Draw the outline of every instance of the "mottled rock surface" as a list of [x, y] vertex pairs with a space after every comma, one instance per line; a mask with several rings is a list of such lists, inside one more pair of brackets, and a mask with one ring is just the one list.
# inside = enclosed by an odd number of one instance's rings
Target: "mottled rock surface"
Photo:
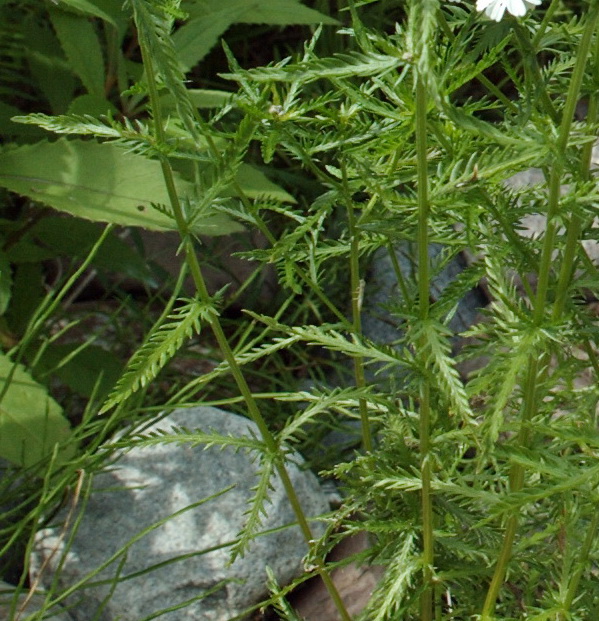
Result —
[[[59, 578], [60, 587], [65, 588], [83, 579], [107, 562], [107, 566], [88, 581], [108, 580], [107, 584], [85, 587], [69, 599], [71, 614], [76, 621], [139, 621], [166, 609], [172, 610], [159, 616], [165, 621], [197, 620], [226, 621], [266, 596], [264, 567], [269, 566], [283, 585], [300, 573], [307, 548], [297, 526], [261, 536], [254, 540], [245, 556], [230, 563], [230, 543], [235, 540], [245, 521], [244, 513], [257, 483], [258, 459], [245, 451], [174, 443], [138, 448], [119, 454], [112, 468], [94, 477], [93, 490]], [[143, 433], [182, 427], [238, 437], [258, 437], [256, 426], [245, 418], [212, 407], [197, 407], [173, 412]], [[329, 506], [314, 475], [300, 469], [301, 457], [292, 454], [288, 470], [307, 516], [314, 516], [326, 512]], [[268, 530], [292, 523], [295, 518], [279, 478], [271, 478], [271, 503], [267, 505], [262, 528]], [[32, 564], [38, 568], [57, 546], [64, 553], [58, 527], [40, 532]], [[41, 582], [49, 582], [62, 554], [56, 554]], [[233, 489], [190, 509], [186, 508], [233, 485]], [[120, 555], [110, 561], [129, 542], [128, 557]], [[178, 608], [182, 603], [194, 600], [188, 606]], [[148, 530], [163, 519], [163, 524]]]
[[[43, 609], [45, 598], [40, 594], [33, 594], [30, 598], [26, 589], [17, 595], [15, 591], [15, 587], [0, 580], [0, 621], [11, 621], [15, 618], [19, 618], [23, 619]], [[44, 617], [45, 621], [73, 621], [66, 611], [58, 611], [51, 616]]]

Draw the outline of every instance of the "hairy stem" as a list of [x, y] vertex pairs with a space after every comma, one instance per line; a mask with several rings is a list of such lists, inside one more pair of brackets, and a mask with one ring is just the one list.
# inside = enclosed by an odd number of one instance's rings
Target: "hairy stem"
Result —
[[[428, 318], [430, 303], [429, 297], [430, 283], [428, 225], [429, 208], [428, 187], [427, 134], [427, 114], [428, 100], [426, 87], [421, 76], [418, 76], [416, 86], [416, 141], [418, 172], [418, 218], [417, 241], [418, 271], [418, 316], [422, 322]], [[423, 377], [420, 392], [420, 415], [419, 436], [420, 450], [422, 533], [423, 557], [423, 578], [424, 588], [421, 598], [421, 621], [433, 621], [433, 574], [434, 552], [433, 509], [431, 482], [430, 429], [431, 425], [430, 384], [428, 377]], [[426, 343], [420, 343], [419, 350], [426, 351]]]
[[[599, 15], [599, 3], [595, 0], [589, 10], [586, 26], [578, 48], [578, 54], [572, 76], [560, 126], [556, 149], [555, 159], [550, 174], [546, 229], [539, 267], [539, 276], [533, 310], [533, 319], [536, 326], [541, 326], [545, 316], [545, 311], [548, 298], [551, 266], [558, 226], [556, 217], [559, 211], [560, 192], [566, 152], [570, 131], [593, 35]], [[538, 393], [538, 386], [547, 372], [547, 356], [542, 355], [540, 360], [537, 352], [531, 355], [529, 367], [524, 389], [524, 397], [518, 442], [520, 447], [527, 447], [530, 442], [530, 424], [536, 414], [540, 397]], [[494, 617], [495, 604], [506, 574], [519, 522], [517, 512], [508, 517], [501, 550], [483, 607], [480, 621], [491, 621]], [[580, 225], [576, 217], [570, 223], [567, 245], [562, 261], [552, 318], [557, 320], [562, 313], [568, 288], [569, 276], [572, 272], [576, 254], [575, 249]], [[521, 465], [515, 464], [510, 471], [510, 492], [518, 492], [523, 488], [525, 470]]]
[[[248, 414], [257, 427], [269, 453], [277, 456], [275, 465], [307, 545], [312, 546], [314, 537], [285, 465], [284, 458], [274, 437], [270, 431], [261, 413], [226, 337], [216, 313], [209, 315], [208, 322], [248, 409]], [[212, 303], [193, 244], [193, 240], [180, 203], [175, 185], [173, 171], [166, 157], [161, 157], [161, 166], [172, 209], [182, 241], [187, 264], [200, 300], [208, 306]], [[147, 76], [149, 97], [153, 113], [155, 134], [158, 144], [166, 143], [152, 57], [144, 38], [140, 32], [140, 45], [144, 66]], [[332, 580], [321, 563], [316, 570], [321, 578], [343, 621], [352, 621]]]
[[[346, 206], [350, 239], [350, 278], [353, 334], [359, 337], [362, 333], [361, 312], [364, 282], [360, 279], [359, 254], [359, 232], [356, 226], [356, 222], [353, 202], [350, 195], [347, 179], [347, 171], [346, 166], [343, 161], [341, 165], [342, 177], [342, 190]], [[360, 397], [359, 404], [363, 447], [366, 452], [371, 452], [373, 448], [373, 443], [366, 399]], [[362, 356], [355, 356], [354, 361], [354, 372], [355, 384], [357, 388], [365, 388], [366, 384], [364, 368], [364, 360]]]

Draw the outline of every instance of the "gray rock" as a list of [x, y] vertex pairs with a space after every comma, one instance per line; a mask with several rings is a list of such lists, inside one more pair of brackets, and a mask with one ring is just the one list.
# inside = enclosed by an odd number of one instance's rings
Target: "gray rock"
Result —
[[[36, 568], [47, 559], [57, 545], [61, 551], [50, 560], [51, 571], [45, 572], [44, 581], [50, 581], [62, 555], [66, 561], [58, 576], [60, 587], [67, 588], [95, 571], [134, 538], [147, 531], [141, 538], [130, 546], [127, 557], [119, 556], [89, 581], [108, 580], [108, 584], [84, 587], [67, 601], [75, 621], [139, 621], [198, 597], [190, 605], [159, 615], [164, 621], [187, 620], [226, 621], [266, 596], [265, 567], [270, 566], [280, 583], [284, 584], [300, 573], [307, 547], [297, 526], [261, 536], [254, 540], [243, 558], [237, 558], [231, 565], [228, 544], [236, 538], [244, 523], [251, 491], [258, 481], [255, 455], [233, 450], [171, 443], [133, 449], [119, 455], [111, 469], [94, 477], [92, 493], [68, 553], [59, 541], [60, 526], [39, 533], [32, 563]], [[147, 433], [181, 427], [234, 436], [258, 436], [256, 426], [245, 418], [209, 406], [176, 411], [147, 429]], [[314, 475], [300, 469], [302, 458], [294, 453], [288, 471], [307, 516], [315, 516], [328, 511], [328, 505]], [[266, 530], [292, 523], [295, 518], [279, 478], [271, 478], [271, 503], [267, 505], [262, 528]], [[171, 515], [232, 485], [234, 489], [169, 519]], [[166, 522], [153, 530], [146, 531], [160, 519]], [[177, 556], [185, 556], [173, 563], [164, 564]], [[322, 528], [315, 528], [315, 534], [322, 534]], [[126, 580], [116, 583], [118, 575]]]
[[[546, 183], [545, 178], [541, 169], [533, 168], [516, 174], [505, 180], [506, 186], [516, 190], [532, 186]], [[521, 219], [520, 224], [519, 234], [524, 237], [529, 238], [537, 238], [544, 234], [546, 227], [546, 214], [528, 214]], [[596, 263], [599, 262], [599, 242], [592, 238], [582, 239], [581, 243], [590, 260]], [[593, 153], [593, 165], [599, 163], [599, 149], [595, 147]], [[591, 228], [595, 229], [599, 228], [599, 217], [594, 219]], [[562, 186], [562, 194], [567, 191], [568, 185]], [[559, 229], [562, 234], [564, 229]], [[593, 237], [597, 236], [595, 231]]]
[[[382, 248], [375, 253], [367, 276], [364, 294], [362, 328], [365, 336], [376, 343], [393, 346], [403, 336], [402, 321], [389, 310], [389, 306], [402, 300], [402, 296], [390, 256], [386, 248]], [[471, 290], [464, 296], [449, 323], [450, 328], [455, 334], [464, 331], [476, 321], [479, 309], [487, 303], [486, 297], [476, 290]], [[461, 257], [454, 257], [444, 267], [431, 281], [430, 295], [433, 300], [437, 300], [445, 288], [454, 281], [467, 264]], [[405, 242], [395, 246], [395, 252], [401, 273], [409, 286], [414, 283], [415, 273], [417, 269], [416, 248], [415, 244]], [[429, 244], [429, 257], [432, 263], [439, 261], [443, 246], [439, 244]], [[377, 365], [367, 367], [370, 382], [375, 380]], [[377, 375], [379, 380], [387, 377], [390, 374]], [[393, 371], [394, 378], [401, 378], [401, 374]]]
[[[28, 600], [26, 606], [22, 608], [25, 603], [27, 596], [27, 589], [18, 594], [15, 592], [15, 587], [0, 580], [0, 621], [11, 621], [15, 619], [25, 620], [30, 615], [43, 609], [45, 598], [40, 594], [36, 594]], [[49, 616], [44, 617], [44, 621], [72, 621], [72, 618], [65, 611], [61, 611]], [[15, 597], [19, 603], [14, 603]]]

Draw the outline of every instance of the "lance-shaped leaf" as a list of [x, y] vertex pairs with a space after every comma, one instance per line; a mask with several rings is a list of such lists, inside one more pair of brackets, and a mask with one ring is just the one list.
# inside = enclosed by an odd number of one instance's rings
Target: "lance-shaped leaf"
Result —
[[[154, 230], [176, 230], [175, 220], [151, 205], [170, 205], [160, 163], [126, 151], [115, 145], [88, 141], [60, 139], [55, 142], [42, 142], [4, 150], [0, 155], [0, 186], [75, 216], [95, 221], [108, 222], [125, 226], [137, 226]], [[237, 231], [242, 228], [224, 215], [216, 213], [194, 219], [194, 232], [206, 235], [220, 235]], [[191, 183], [176, 176], [177, 189], [181, 197], [193, 196], [194, 189]]]
[[297, 0], [278, 0], [274, 2], [265, 3], [261, 0], [230, 0], [226, 2], [219, 0], [207, 0], [194, 4], [190, 9], [190, 20], [176, 31], [173, 37], [179, 59], [187, 70], [192, 68], [207, 54], [226, 30], [234, 23], [261, 23], [277, 25], [306, 24], [339, 24], [336, 20], [304, 5]]
[[[48, 395], [44, 386], [37, 383], [27, 372], [22, 365], [17, 365], [12, 373], [14, 363], [6, 355], [0, 355], [0, 391], [6, 391], [0, 402], [0, 456], [19, 466], [29, 467], [51, 454], [57, 443], [63, 443], [69, 439], [70, 429], [68, 421], [63, 417], [61, 406]], [[59, 455], [63, 460], [73, 450], [63, 449]]]

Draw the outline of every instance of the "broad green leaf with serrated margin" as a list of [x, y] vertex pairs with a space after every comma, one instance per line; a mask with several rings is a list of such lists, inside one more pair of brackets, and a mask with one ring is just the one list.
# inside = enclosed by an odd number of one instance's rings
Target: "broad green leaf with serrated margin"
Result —
[[235, 0], [227, 2], [220, 0], [209, 0], [197, 3], [189, 9], [191, 19], [176, 32], [173, 37], [178, 56], [186, 69], [192, 68], [203, 58], [217, 42], [220, 36], [234, 23], [261, 23], [277, 25], [306, 24], [338, 24], [336, 20], [303, 5], [297, 0], [281, 0], [265, 3], [261, 0]]
[[[49, 396], [45, 388], [32, 379], [22, 365], [18, 365], [4, 396], [0, 403], [0, 457], [8, 460], [17, 465], [26, 467], [34, 465], [53, 451], [56, 444], [67, 441], [70, 436], [69, 422], [63, 417], [61, 407]], [[0, 354], [0, 389], [4, 389], [14, 363], [7, 356]], [[63, 449], [62, 458], [67, 458], [73, 449]]]
[[61, 5], [70, 7], [76, 10], [92, 17], [98, 17], [114, 25], [114, 22], [111, 16], [100, 8], [93, 2], [86, 0], [61, 0]]
[[68, 114], [81, 115], [85, 115], [85, 114], [97, 117], [104, 115], [112, 114], [115, 117], [119, 115], [118, 109], [109, 101], [105, 97], [88, 94], [84, 94], [73, 99], [69, 105]]
[[[52, 143], [44, 142], [7, 149], [0, 153], [0, 186], [75, 216], [97, 221], [157, 230], [177, 230], [174, 220], [153, 208], [152, 204], [168, 205], [169, 201], [159, 162], [126, 152], [118, 146], [87, 141], [61, 139]], [[205, 235], [221, 235], [241, 230], [240, 226], [220, 213], [197, 219], [194, 225], [194, 232]], [[193, 195], [193, 186], [177, 176], [176, 183], [180, 196]]]
[[105, 79], [104, 62], [100, 43], [93, 24], [87, 18], [58, 10], [52, 10], [49, 15], [63, 50], [73, 71], [80, 79], [84, 86], [90, 94], [100, 97], [104, 96], [104, 83]]
[[36, 82], [36, 86], [50, 104], [52, 112], [56, 114], [64, 113], [72, 99], [76, 81], [75, 77], [63, 56], [62, 48], [52, 28], [46, 23], [40, 23], [31, 17], [23, 22], [22, 29], [24, 38], [27, 42], [26, 51], [31, 73]]
[[12, 279], [12, 272], [10, 263], [5, 253], [0, 251], [0, 315], [4, 314], [8, 306], [10, 300], [13, 282]]
[[[236, 23], [256, 23], [276, 25], [307, 24], [313, 24], [340, 25], [337, 20], [311, 8], [305, 6], [298, 0], [278, 0], [268, 3], [256, 0], [249, 2], [241, 0], [244, 7], [250, 7], [240, 17]], [[217, 6], [221, 0], [210, 0], [211, 4]]]
[[[219, 108], [225, 105], [232, 97], [233, 93], [219, 90], [201, 89], [187, 89], [190, 99], [195, 107], [200, 108]], [[175, 109], [175, 97], [171, 94], [161, 97], [161, 103], [164, 111]]]
[[242, 164], [239, 169], [236, 178], [237, 182], [245, 194], [251, 198], [267, 198], [284, 202], [297, 203], [294, 197], [288, 193], [279, 186], [272, 182], [259, 170], [247, 164]]

